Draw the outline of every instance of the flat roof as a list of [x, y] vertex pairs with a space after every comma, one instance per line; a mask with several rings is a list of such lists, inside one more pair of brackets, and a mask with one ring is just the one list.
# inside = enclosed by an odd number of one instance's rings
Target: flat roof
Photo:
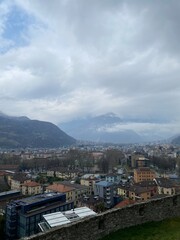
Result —
[[50, 228], [63, 225], [66, 224], [71, 223], [85, 217], [90, 216], [96, 215], [98, 213], [96, 213], [92, 210], [87, 207], [79, 207], [81, 208], [76, 208], [68, 211], [62, 212], [57, 212], [44, 215], [43, 216], [43, 217], [47, 223], [50, 227]]
[[96, 184], [96, 185], [100, 185], [106, 187], [108, 187], [113, 185], [115, 184], [105, 181], [101, 181], [97, 183]]
[[63, 193], [55, 193], [51, 192], [53, 193], [40, 194], [25, 198], [15, 201], [18, 204], [26, 205], [40, 201], [45, 201], [43, 200], [54, 198], [54, 197], [64, 195]]
[[46, 220], [50, 227], [53, 227], [65, 224], [72, 222], [60, 212], [58, 212], [54, 213], [45, 215], [43, 215], [44, 219]]
[[4, 196], [9, 195], [15, 193], [13, 194], [18, 193], [20, 193], [20, 190], [11, 190], [9, 191], [2, 192], [1, 191], [0, 196]]

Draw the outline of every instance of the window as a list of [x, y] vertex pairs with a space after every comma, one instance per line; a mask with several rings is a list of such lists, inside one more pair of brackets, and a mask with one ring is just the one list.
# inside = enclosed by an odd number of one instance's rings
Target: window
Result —
[[33, 217], [30, 217], [30, 223], [34, 223], [35, 219], [34, 215]]
[[38, 215], [40, 214], [36, 215], [36, 221], [40, 221], [40, 215]]

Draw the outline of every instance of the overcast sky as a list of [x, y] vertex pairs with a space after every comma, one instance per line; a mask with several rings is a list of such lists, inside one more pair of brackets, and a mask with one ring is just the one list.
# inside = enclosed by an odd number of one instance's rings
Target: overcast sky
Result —
[[97, 115], [109, 112], [113, 112], [124, 118], [150, 119], [159, 122], [164, 122], [164, 126], [176, 132], [180, 132], [180, 28], [180, 0], [174, 0], [57, 0], [0, 0], [0, 111], [10, 115], [20, 116], [25, 115], [33, 119], [45, 120], [57, 123], [72, 120], [73, 118]]

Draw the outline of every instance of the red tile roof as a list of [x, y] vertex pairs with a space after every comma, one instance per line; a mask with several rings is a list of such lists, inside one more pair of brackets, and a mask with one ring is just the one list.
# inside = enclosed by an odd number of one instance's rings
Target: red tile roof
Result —
[[74, 188], [60, 184], [54, 184], [49, 186], [45, 189], [51, 190], [55, 192], [59, 192], [63, 193], [68, 192], [74, 190]]
[[32, 187], [36, 187], [41, 186], [39, 183], [31, 181], [31, 182], [24, 183], [22, 186]]
[[130, 199], [126, 199], [116, 205], [115, 208], [119, 208], [129, 205], [134, 204], [136, 201]]

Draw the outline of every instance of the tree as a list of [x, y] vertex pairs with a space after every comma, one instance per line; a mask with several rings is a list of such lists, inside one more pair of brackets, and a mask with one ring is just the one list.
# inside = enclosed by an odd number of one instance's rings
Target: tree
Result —
[[109, 162], [107, 158], [103, 158], [98, 161], [98, 166], [101, 172], [102, 171], [104, 173], [108, 173], [109, 171]]
[[150, 159], [153, 165], [158, 167], [159, 169], [164, 171], [171, 170], [171, 171], [175, 170], [176, 164], [176, 159], [174, 158], [169, 158], [165, 156], [160, 156], [162, 157], [153, 157]]
[[101, 202], [95, 205], [95, 212], [100, 213], [106, 210], [105, 206], [103, 202]]

